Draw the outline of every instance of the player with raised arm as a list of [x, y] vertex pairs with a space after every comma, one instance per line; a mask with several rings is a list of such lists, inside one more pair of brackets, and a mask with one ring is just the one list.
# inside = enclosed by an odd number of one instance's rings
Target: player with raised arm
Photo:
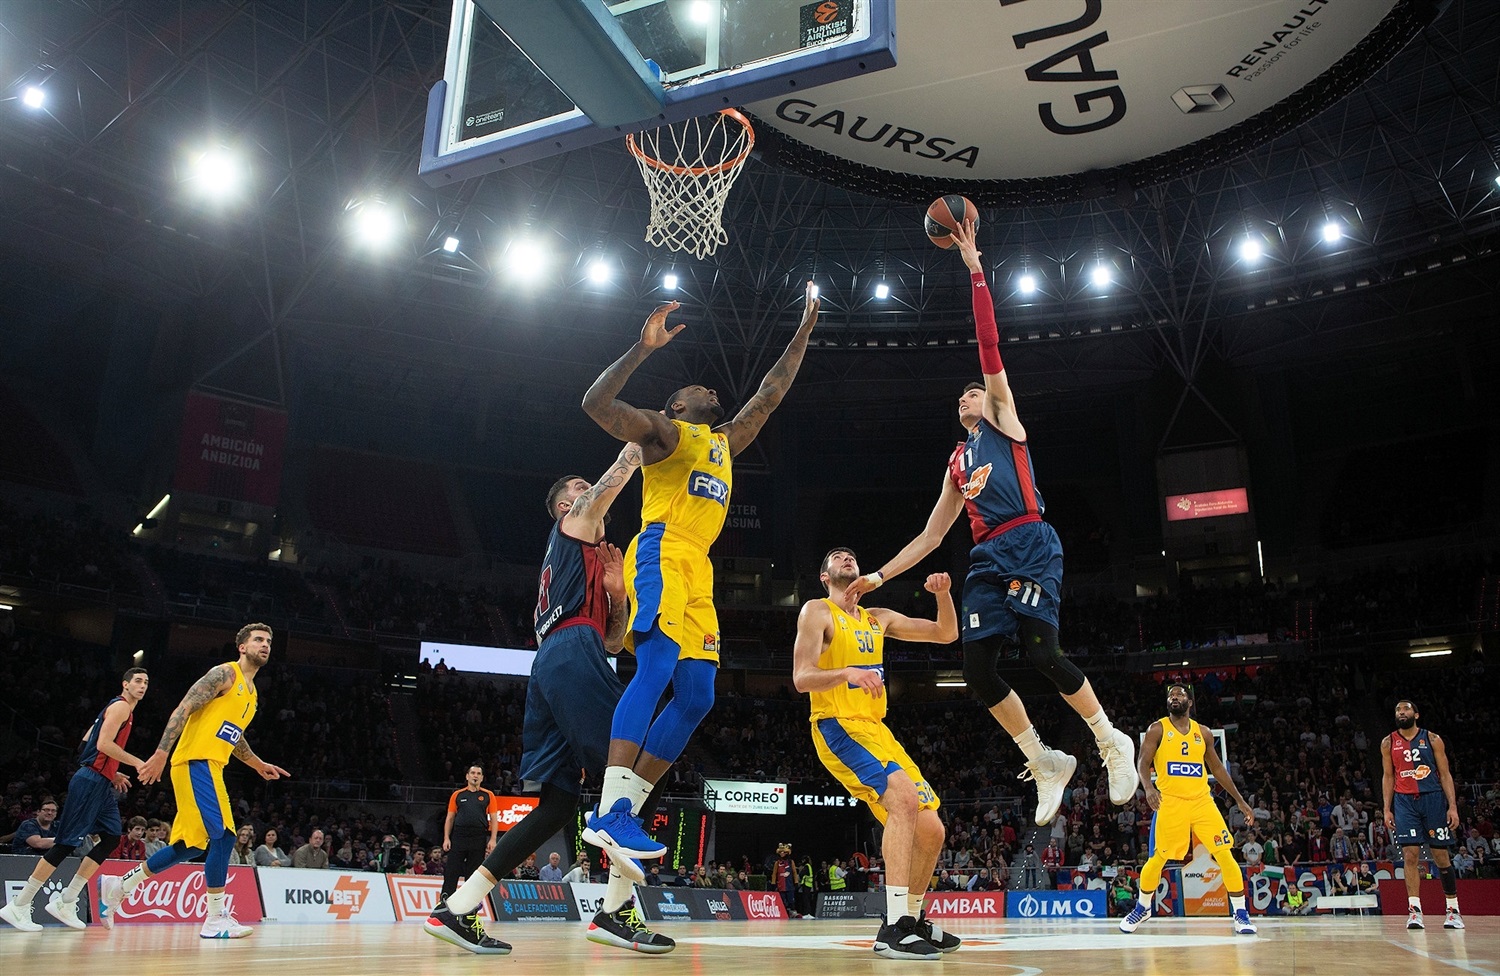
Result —
[[951, 454], [938, 499], [922, 532], [878, 570], [854, 580], [846, 590], [846, 610], [886, 580], [909, 569], [937, 548], [961, 513], [966, 513], [974, 542], [962, 602], [964, 677], [968, 686], [1023, 751], [1027, 763], [1021, 778], [1035, 780], [1038, 791], [1037, 825], [1048, 824], [1056, 816], [1077, 758], [1043, 745], [1018, 694], [998, 675], [997, 662], [1024, 654], [1089, 725], [1108, 773], [1110, 801], [1119, 806], [1133, 800], [1138, 782], [1131, 736], [1113, 727], [1087, 678], [1064, 654], [1057, 639], [1064, 553], [1055, 531], [1043, 519], [1045, 505], [1036, 485], [1026, 428], [1021, 424], [1001, 356], [993, 304], [976, 247], [974, 223], [968, 221], [951, 235], [971, 273], [972, 297], [983, 383], [970, 383], [958, 400], [958, 419], [969, 435]]
[[133, 667], [123, 673], [121, 693], [106, 704], [84, 735], [78, 754], [79, 767], [70, 780], [66, 804], [57, 825], [55, 842], [39, 860], [24, 887], [0, 911], [0, 919], [23, 931], [39, 931], [42, 927], [31, 918], [33, 898], [62, 862], [81, 844], [87, 835], [97, 833], [100, 839], [89, 850], [67, 888], [53, 894], [45, 907], [48, 913], [72, 929], [86, 928], [77, 911], [78, 896], [119, 842], [123, 830], [116, 796], [129, 790], [130, 780], [119, 768], [121, 762], [140, 770], [146, 763], [123, 749], [132, 730], [134, 711], [150, 686], [146, 669]]
[[811, 734], [820, 760], [856, 799], [863, 800], [884, 826], [882, 849], [887, 881], [885, 921], [875, 938], [874, 951], [885, 957], [934, 959], [961, 946], [961, 940], [927, 918], [921, 906], [944, 842], [945, 830], [936, 812], [941, 802], [919, 769], [882, 720], [887, 712], [883, 651], [886, 636], [907, 641], [949, 644], [958, 638], [958, 625], [947, 573], [928, 576], [924, 588], [937, 598], [936, 620], [912, 618], [889, 609], [855, 607], [847, 612], [841, 604], [844, 588], [860, 576], [854, 552], [839, 546], [825, 555], [819, 577], [829, 596], [806, 603], [799, 614], [792, 675], [797, 691], [811, 694]]
[[122, 876], [100, 879], [101, 912], [113, 913], [144, 879], [204, 854], [204, 879], [207, 891], [207, 917], [200, 932], [201, 938], [234, 939], [251, 935], [252, 928], [237, 923], [224, 895], [236, 831], [231, 806], [223, 781], [223, 767], [233, 755], [268, 781], [290, 776], [285, 769], [262, 760], [252, 749], [244, 732], [256, 715], [258, 698], [253, 678], [269, 661], [273, 635], [270, 626], [255, 622], [242, 627], [235, 636], [239, 660], [215, 666], [193, 684], [169, 718], [155, 752], [140, 769], [140, 781], [146, 785], [158, 781], [170, 757], [172, 787], [177, 810], [170, 836], [171, 843]]
[[1418, 725], [1419, 713], [1412, 699], [1400, 699], [1395, 706], [1396, 730], [1381, 741], [1384, 819], [1394, 841], [1402, 847], [1408, 903], [1407, 929], [1424, 929], [1420, 899], [1421, 847], [1426, 844], [1437, 867], [1446, 899], [1445, 929], [1465, 928], [1459, 908], [1456, 877], [1449, 850], [1456, 842], [1459, 821], [1455, 790], [1442, 737]]
[[[608, 851], [612, 860], [624, 866], [633, 858], [660, 858], [667, 849], [644, 832], [639, 819], [643, 802], [681, 752], [713, 702], [720, 639], [709, 550], [723, 526], [730, 500], [733, 460], [752, 443], [787, 392], [800, 367], [820, 308], [814, 284], [807, 282], [802, 320], [786, 349], [733, 420], [714, 427], [724, 413], [716, 392], [698, 384], [681, 388], [670, 397], [663, 411], [636, 408], [616, 398], [632, 374], [649, 356], [675, 338], [686, 326], [666, 327], [667, 316], [678, 308], [676, 301], [658, 307], [646, 320], [639, 341], [601, 374], [584, 396], [583, 410], [616, 439], [640, 443], [643, 455], [642, 528], [626, 552], [625, 577], [633, 611], [625, 641], [636, 655], [637, 669], [614, 713], [608, 762], [599, 806], [588, 819], [583, 839]], [[674, 694], [658, 715], [657, 705], [669, 684]]]
[[1141, 748], [1138, 772], [1149, 804], [1153, 810], [1148, 859], [1141, 869], [1138, 902], [1120, 923], [1121, 932], [1130, 933], [1151, 916], [1153, 901], [1167, 860], [1187, 860], [1193, 836], [1206, 846], [1220, 869], [1230, 902], [1232, 927], [1235, 934], [1252, 935], [1258, 931], [1248, 916], [1243, 873], [1234, 857], [1234, 840], [1209, 788], [1208, 774], [1230, 794], [1249, 824], [1255, 822], [1254, 810], [1238, 790], [1216, 750], [1213, 732], [1190, 718], [1190, 690], [1186, 684], [1174, 682], [1167, 685], [1167, 716], [1150, 725]]

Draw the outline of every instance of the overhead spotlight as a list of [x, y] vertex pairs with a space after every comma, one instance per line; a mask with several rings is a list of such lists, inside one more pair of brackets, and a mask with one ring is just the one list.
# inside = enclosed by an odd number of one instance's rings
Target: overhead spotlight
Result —
[[507, 262], [511, 271], [523, 277], [534, 277], [540, 274], [545, 265], [545, 255], [541, 248], [533, 242], [526, 240], [513, 243], [507, 256]]
[[1332, 243], [1338, 241], [1343, 235], [1342, 227], [1340, 223], [1336, 221], [1329, 221], [1323, 225], [1321, 233], [1322, 238], [1325, 242]]
[[674, 273], [666, 273], [662, 279], [662, 286], [664, 290], [673, 291], [677, 289], [679, 281], [678, 276]]
[[1499, 187], [1500, 185], [1500, 175], [1495, 176], [1495, 182]]
[[1017, 283], [1019, 292], [1023, 295], [1033, 295], [1037, 289], [1037, 281], [1035, 276], [1029, 273], [1025, 273], [1020, 276]]
[[1245, 238], [1240, 247], [1240, 253], [1241, 259], [1248, 263], [1254, 263], [1262, 257], [1263, 249], [1261, 241], [1254, 236]]
[[397, 228], [396, 215], [389, 206], [378, 200], [371, 200], [360, 204], [353, 215], [353, 228], [361, 243], [374, 248], [382, 247], [387, 244], [394, 238]]
[[1092, 283], [1097, 287], [1104, 287], [1111, 283], [1112, 277], [1112, 273], [1108, 265], [1102, 262], [1095, 265], [1090, 274]]
[[590, 281], [597, 284], [601, 284], [607, 282], [611, 276], [611, 268], [604, 260], [596, 260], [590, 264], [587, 272]]
[[22, 102], [28, 109], [37, 110], [42, 108], [46, 100], [46, 96], [45, 92], [42, 88], [34, 86], [29, 86], [24, 91], [21, 97]]
[[447, 236], [442, 246], [443, 251], [451, 254], [457, 251], [461, 243], [459, 239], [453, 236]]
[[874, 292], [875, 299], [883, 300], [889, 297], [890, 289], [886, 283], [881, 282], [876, 285]]
[[190, 166], [190, 181], [195, 190], [202, 196], [218, 199], [224, 199], [235, 195], [243, 180], [244, 174], [241, 166], [234, 154], [225, 148], [219, 147], [202, 152], [193, 157]]
[[691, 18], [694, 23], [703, 24], [708, 24], [712, 17], [712, 4], [707, 0], [694, 0], [690, 7], [689, 13]]

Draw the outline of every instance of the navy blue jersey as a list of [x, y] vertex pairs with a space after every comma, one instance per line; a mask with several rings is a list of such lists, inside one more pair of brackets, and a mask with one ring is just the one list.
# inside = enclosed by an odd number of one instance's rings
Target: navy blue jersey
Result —
[[552, 529], [540, 576], [538, 601], [534, 617], [534, 628], [538, 643], [560, 626], [581, 623], [591, 624], [603, 636], [605, 630], [609, 604], [603, 581], [603, 567], [598, 557], [598, 543], [588, 543], [572, 538], [562, 531], [562, 520], [558, 520]]
[[1395, 779], [1394, 792], [1405, 794], [1436, 792], [1442, 789], [1434, 751], [1426, 729], [1417, 728], [1409, 741], [1401, 731], [1393, 732], [1390, 738], [1390, 749]]
[[1036, 487], [1027, 443], [1008, 437], [987, 420], [982, 418], [966, 440], [957, 445], [949, 461], [949, 475], [963, 496], [975, 544], [986, 541], [1020, 524], [1042, 521], [1046, 506]]
[[[119, 761], [104, 754], [98, 750], [98, 740], [105, 714], [109, 707], [115, 702], [124, 700], [123, 696], [116, 696], [107, 703], [97, 716], [81, 743], [78, 758], [79, 766], [93, 770], [108, 780], [112, 780], [119, 766]], [[114, 738], [115, 744], [123, 747], [128, 739], [133, 725], [133, 711], [121, 724]]]

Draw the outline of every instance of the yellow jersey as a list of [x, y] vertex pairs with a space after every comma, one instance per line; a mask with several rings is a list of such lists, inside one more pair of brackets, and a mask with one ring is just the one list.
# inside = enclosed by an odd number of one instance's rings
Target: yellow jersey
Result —
[[244, 676], [237, 662], [230, 662], [235, 681], [228, 690], [205, 704], [190, 715], [172, 754], [172, 765], [180, 765], [192, 760], [205, 760], [222, 765], [226, 763], [256, 713], [258, 696], [253, 686]]
[[1204, 760], [1208, 737], [1197, 722], [1190, 719], [1187, 733], [1178, 730], [1169, 716], [1160, 719], [1162, 739], [1156, 751], [1153, 763], [1156, 776], [1155, 786], [1163, 795], [1181, 799], [1196, 799], [1210, 795], [1207, 767]]
[[[881, 624], [863, 607], [856, 607], [857, 617], [847, 613], [831, 599], [825, 598], [833, 617], [834, 635], [817, 661], [818, 667], [825, 670], [836, 670], [851, 666], [879, 671], [883, 680], [883, 647], [884, 633]], [[887, 696], [873, 697], [855, 685], [846, 682], [831, 689], [811, 692], [811, 718], [814, 722], [826, 718], [881, 720], [887, 713]]]
[[699, 544], [706, 552], [719, 535], [727, 514], [732, 484], [732, 461], [726, 434], [712, 431], [708, 426], [672, 420], [678, 431], [678, 444], [670, 456], [642, 468], [642, 524], [665, 523], [669, 535], [683, 536]]

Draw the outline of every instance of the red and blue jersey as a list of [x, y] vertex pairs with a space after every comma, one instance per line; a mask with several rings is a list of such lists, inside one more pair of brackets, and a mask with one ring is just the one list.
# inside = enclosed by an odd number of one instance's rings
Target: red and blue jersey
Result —
[[534, 617], [535, 636], [539, 644], [550, 633], [563, 627], [584, 624], [594, 627], [604, 637], [609, 603], [603, 580], [603, 566], [599, 559], [598, 542], [590, 543], [572, 538], [562, 531], [562, 520], [558, 520], [552, 528], [540, 576], [538, 601]]
[[981, 418], [966, 440], [958, 444], [949, 460], [948, 473], [963, 497], [974, 541], [978, 544], [992, 539], [1018, 525], [1042, 521], [1046, 506], [1036, 486], [1027, 443], [1009, 438], [986, 419]]
[[[86, 734], [81, 744], [78, 759], [81, 767], [91, 769], [107, 780], [113, 780], [119, 766], [119, 761], [100, 752], [98, 748], [98, 741], [106, 711], [116, 702], [126, 700], [121, 696], [116, 696], [101, 710]], [[133, 724], [133, 709], [121, 724], [114, 737], [115, 744], [123, 748], [129, 737]]]
[[1395, 793], [1412, 794], [1437, 792], [1442, 789], [1435, 754], [1426, 729], [1417, 728], [1413, 737], [1409, 739], [1400, 731], [1393, 732], [1390, 738], [1390, 749], [1395, 781], [1394, 786]]

